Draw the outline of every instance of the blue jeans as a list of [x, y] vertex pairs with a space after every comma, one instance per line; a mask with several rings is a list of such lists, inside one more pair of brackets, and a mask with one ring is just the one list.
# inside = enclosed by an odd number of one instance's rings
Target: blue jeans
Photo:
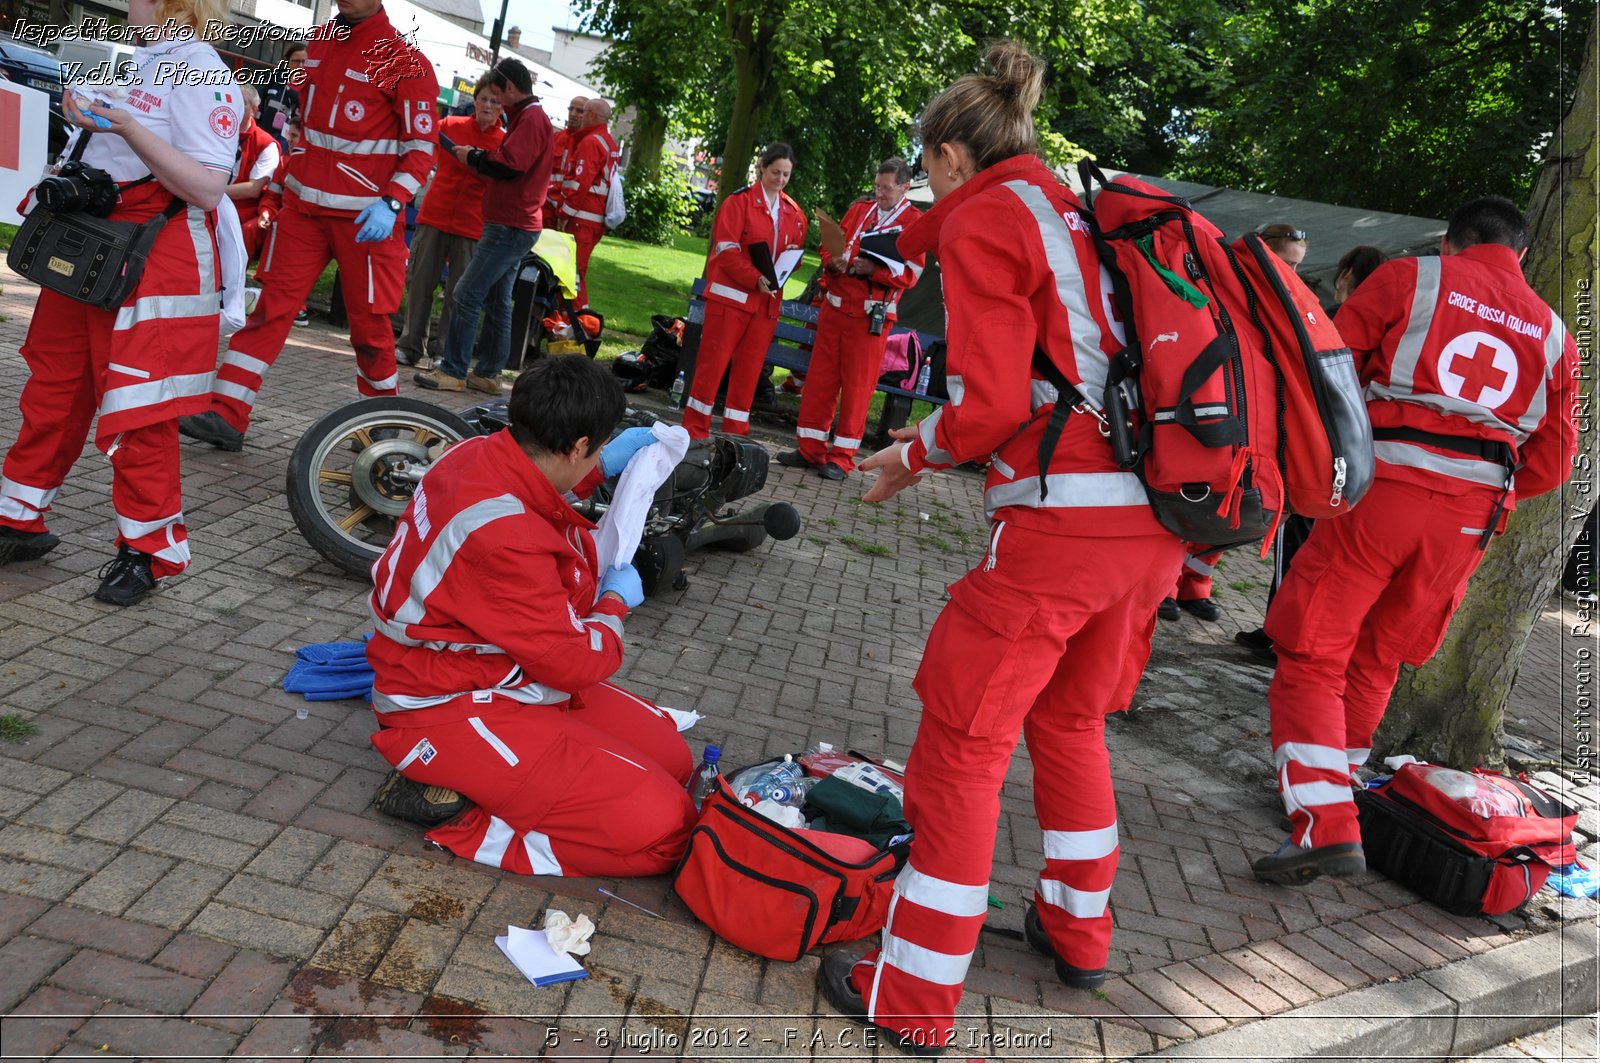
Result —
[[456, 285], [452, 314], [439, 369], [452, 377], [463, 379], [467, 377], [481, 314], [485, 314], [484, 327], [486, 335], [478, 356], [477, 375], [487, 377], [498, 376], [509, 359], [514, 285], [522, 258], [535, 244], [540, 234], [487, 222], [471, 259]]

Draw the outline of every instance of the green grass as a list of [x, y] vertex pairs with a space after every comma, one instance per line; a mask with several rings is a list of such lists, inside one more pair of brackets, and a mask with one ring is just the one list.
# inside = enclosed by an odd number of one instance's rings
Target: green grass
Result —
[[1250, 591], [1255, 585], [1254, 581], [1246, 580], [1238, 580], [1230, 583], [1229, 586], [1234, 590], [1242, 593]]
[[840, 542], [856, 552], [869, 556], [890, 556], [894, 553], [888, 546], [878, 543], [871, 543], [854, 536], [847, 535], [838, 537]]
[[27, 738], [38, 734], [39, 728], [32, 721], [14, 713], [0, 714], [0, 741], [15, 743], [21, 742]]
[[19, 227], [14, 225], [0, 223], [0, 250], [8, 250], [15, 238]]

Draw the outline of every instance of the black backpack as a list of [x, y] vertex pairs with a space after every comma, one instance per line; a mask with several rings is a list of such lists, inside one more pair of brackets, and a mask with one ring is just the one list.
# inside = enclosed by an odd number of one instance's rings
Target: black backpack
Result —
[[635, 393], [651, 388], [669, 391], [678, 373], [685, 323], [684, 319], [663, 315], [652, 315], [652, 332], [639, 350], [624, 352], [613, 361], [612, 369], [626, 392]]

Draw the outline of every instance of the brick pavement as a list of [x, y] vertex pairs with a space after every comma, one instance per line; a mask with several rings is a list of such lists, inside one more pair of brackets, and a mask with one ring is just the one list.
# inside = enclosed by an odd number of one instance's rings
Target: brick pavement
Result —
[[[372, 717], [356, 702], [315, 703], [304, 721], [277, 685], [297, 645], [359, 636], [366, 629], [365, 590], [321, 561], [292, 528], [281, 489], [292, 444], [316, 416], [355, 397], [350, 352], [339, 334], [300, 329], [267, 384], [248, 448], [236, 456], [186, 443], [182, 457], [195, 567], [142, 606], [121, 611], [90, 599], [112, 532], [106, 462], [90, 448], [58, 498], [52, 526], [65, 540], [47, 562], [0, 568], [0, 710], [28, 717], [39, 733], [0, 752], [0, 1011], [5, 1055], [448, 1058], [456, 1055], [862, 1058], [859, 1029], [836, 1018], [813, 990], [816, 956], [792, 965], [762, 961], [709, 938], [658, 879], [606, 883], [503, 875], [427, 849], [418, 831], [375, 815], [367, 805], [385, 767], [367, 743]], [[1226, 622], [1165, 624], [1135, 710], [1110, 726], [1125, 855], [1114, 892], [1113, 975], [1102, 995], [1065, 990], [1020, 939], [1020, 922], [1043, 848], [1030, 803], [1031, 764], [1020, 747], [1003, 797], [993, 890], [1000, 901], [974, 963], [960, 1023], [971, 1057], [1119, 1059], [1491, 949], [1561, 918], [1592, 918], [1595, 906], [1541, 899], [1526, 917], [1488, 921], [1447, 916], [1376, 874], [1289, 891], [1255, 883], [1247, 862], [1275, 842], [1277, 811], [1266, 761], [1265, 670], [1233, 648], [1232, 631], [1259, 623], [1268, 569], [1248, 555], [1226, 557], [1218, 584]], [[935, 478], [884, 507], [862, 507], [858, 491], [774, 466], [766, 496], [793, 499], [806, 520], [800, 537], [743, 555], [709, 551], [690, 557], [688, 590], [650, 601], [631, 618], [624, 681], [668, 703], [706, 713], [694, 741], [721, 740], [729, 763], [747, 763], [822, 739], [904, 758], [918, 717], [910, 680], [945, 589], [982, 550], [977, 483], [963, 474]], [[591, 914], [599, 927], [587, 981], [537, 990], [518, 978], [491, 943], [509, 922], [531, 925], [548, 905]], [[1518, 696], [1529, 730], [1559, 744], [1546, 666], [1569, 651], [1547, 633], [1542, 626]], [[31, 306], [31, 288], [0, 270], [0, 383], [14, 394], [25, 376], [17, 351]], [[599, 883], [662, 915], [658, 920], [595, 895]], [[0, 408], [0, 439], [15, 433], [16, 410]]]

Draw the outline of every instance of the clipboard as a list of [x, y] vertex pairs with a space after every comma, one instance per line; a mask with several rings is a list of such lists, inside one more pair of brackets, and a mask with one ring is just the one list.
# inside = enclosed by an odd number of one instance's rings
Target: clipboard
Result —
[[819, 220], [821, 249], [831, 257], [840, 257], [846, 252], [846, 237], [840, 224], [829, 216], [823, 209], [817, 208], [815, 212]]
[[897, 241], [901, 229], [875, 233], [863, 236], [859, 244], [860, 253], [873, 259], [888, 268], [894, 276], [898, 277], [906, 268], [905, 261], [898, 250]]
[[751, 244], [748, 252], [752, 263], [773, 288], [773, 294], [780, 294], [784, 284], [797, 267], [803, 256], [803, 249], [795, 248], [781, 253], [776, 260], [773, 259], [770, 246], [765, 242]]

